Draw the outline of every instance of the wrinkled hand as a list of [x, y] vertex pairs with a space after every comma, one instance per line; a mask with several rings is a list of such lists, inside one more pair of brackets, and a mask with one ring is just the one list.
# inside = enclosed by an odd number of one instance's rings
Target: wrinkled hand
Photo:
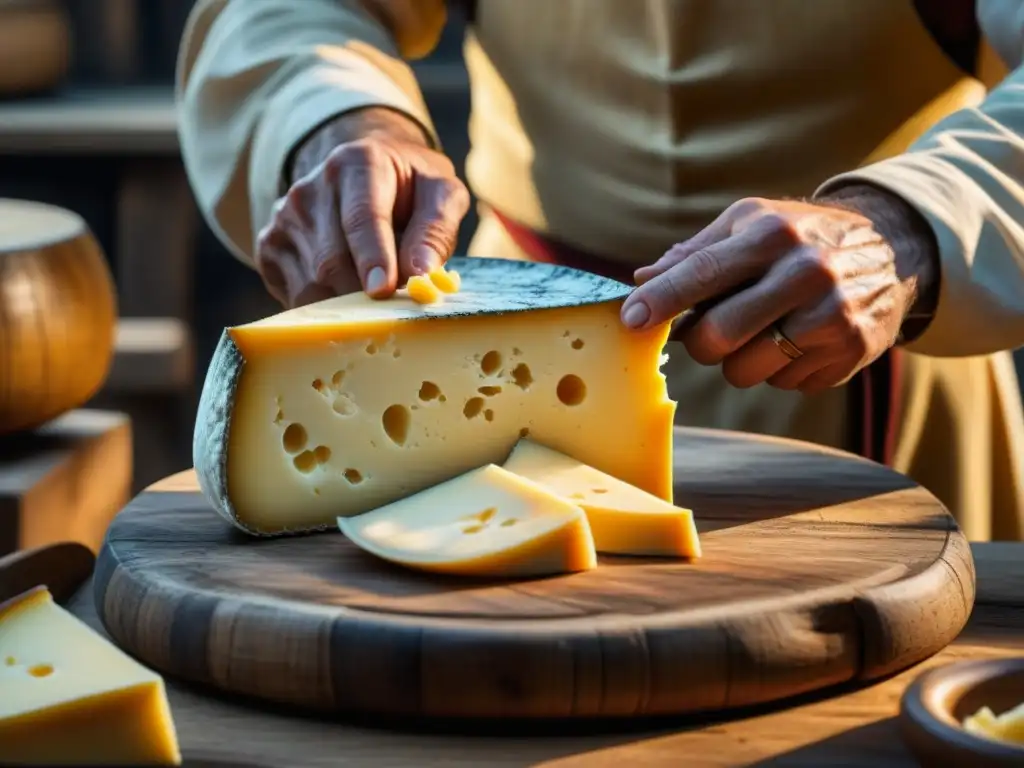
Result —
[[[635, 272], [638, 286], [623, 305], [622, 318], [627, 327], [644, 328], [670, 320], [689, 309], [697, 310], [681, 328], [680, 338], [695, 361], [705, 365], [722, 365], [724, 378], [736, 387], [749, 387], [765, 381], [778, 388], [813, 393], [841, 384], [896, 343], [901, 327], [924, 288], [931, 294], [936, 279], [933, 248], [916, 221], [888, 228], [893, 235], [882, 237], [876, 220], [892, 217], [893, 210], [909, 210], [905, 203], [887, 200], [888, 194], [873, 190], [862, 208], [884, 211], [875, 221], [850, 207], [748, 198], [735, 204], [695, 237], [674, 247], [655, 263]], [[772, 324], [797, 348], [795, 359], [785, 353], [772, 335]]]
[[269, 292], [288, 308], [334, 296], [364, 290], [374, 298], [387, 298], [412, 275], [423, 274], [449, 259], [457, 239], [459, 226], [469, 207], [469, 195], [448, 158], [430, 148], [421, 130], [407, 118], [381, 110], [378, 114], [356, 116], [353, 122], [330, 126], [301, 150], [294, 169], [302, 173], [275, 205], [271, 220], [257, 238], [255, 264]]

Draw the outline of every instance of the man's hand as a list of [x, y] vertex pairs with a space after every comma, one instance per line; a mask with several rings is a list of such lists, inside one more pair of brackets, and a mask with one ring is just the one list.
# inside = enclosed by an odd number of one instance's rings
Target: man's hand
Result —
[[658, 262], [636, 271], [637, 288], [623, 305], [622, 320], [630, 328], [644, 328], [667, 321], [695, 307], [694, 321], [681, 331], [681, 339], [697, 363], [723, 366], [724, 377], [736, 387], [749, 387], [765, 381], [778, 388], [813, 393], [843, 383], [897, 342], [907, 316], [927, 313], [934, 307], [939, 275], [933, 237], [925, 222], [900, 199], [874, 188], [861, 186], [845, 190], [824, 203], [747, 199], [734, 204], [700, 234], [668, 251]]
[[371, 108], [342, 116], [313, 133], [295, 154], [288, 192], [276, 202], [271, 220], [257, 238], [255, 264], [269, 292], [288, 308], [363, 289], [374, 298], [387, 298], [412, 275], [423, 274], [448, 260], [455, 246], [461, 221], [469, 207], [469, 195], [448, 158], [432, 149], [418, 124], [391, 110]]

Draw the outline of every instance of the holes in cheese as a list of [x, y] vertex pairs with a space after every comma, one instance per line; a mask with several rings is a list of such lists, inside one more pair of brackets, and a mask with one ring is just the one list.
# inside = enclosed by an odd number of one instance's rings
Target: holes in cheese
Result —
[[587, 514], [597, 551], [613, 554], [699, 558], [701, 549], [692, 511], [674, 505], [537, 442], [523, 439], [519, 442], [503, 465], [508, 471], [535, 482], [552, 492], [579, 504]]
[[378, 557], [410, 568], [465, 576], [520, 577], [562, 574], [588, 570], [597, 566], [593, 541], [584, 511], [534, 483], [492, 464], [484, 466], [381, 508], [358, 516], [337, 518], [338, 527], [353, 544]]
[[283, 432], [282, 439], [283, 446], [286, 451], [293, 454], [298, 453], [305, 448], [308, 438], [305, 428], [301, 424], [293, 423], [288, 425]]
[[397, 445], [404, 446], [408, 438], [410, 422], [410, 414], [408, 408], [400, 404], [393, 404], [386, 409], [382, 416], [382, 426], [389, 439]]
[[586, 386], [584, 381], [579, 377], [573, 374], [569, 374], [560, 379], [557, 386], [557, 395], [559, 400], [564, 404], [570, 406], [576, 406], [583, 402], [586, 396]]
[[463, 409], [463, 414], [466, 419], [472, 419], [478, 416], [482, 412], [484, 405], [484, 399], [481, 397], [471, 397], [466, 403]]
[[[358, 293], [329, 299], [226, 330], [209, 365], [196, 421], [192, 457], [203, 492], [220, 515], [252, 534], [269, 535], [331, 529], [337, 517], [362, 514], [489, 463], [501, 464], [523, 434], [661, 498], [671, 500], [672, 404], [658, 366], [669, 325], [639, 332], [626, 330], [618, 315], [630, 287], [598, 276], [551, 265], [485, 258], [456, 259], [462, 279], [460, 290], [439, 303], [420, 305], [401, 292], [384, 301]], [[285, 449], [283, 432], [299, 423], [307, 434], [305, 442], [295, 454]], [[318, 445], [330, 450], [330, 461], [314, 463]], [[587, 341], [581, 352], [570, 349], [575, 337]], [[361, 480], [352, 482], [345, 469], [358, 470]]]
[[426, 402], [439, 399], [443, 396], [440, 387], [433, 382], [428, 381], [424, 381], [421, 385], [418, 395], [419, 399]]
[[46, 589], [41, 586], [0, 605], [0, 694], [0, 760], [14, 764], [180, 765], [182, 760], [162, 678], [134, 660], [57, 604]]
[[515, 385], [521, 389], [525, 390], [529, 389], [533, 381], [532, 373], [528, 365], [524, 363], [519, 363], [512, 371], [512, 378]]
[[46, 677], [54, 673], [54, 668], [51, 664], [36, 664], [28, 668], [28, 674], [34, 677], [39, 678]]
[[502, 358], [501, 353], [495, 350], [491, 350], [484, 355], [480, 364], [481, 372], [486, 376], [490, 377], [499, 373], [502, 363]]

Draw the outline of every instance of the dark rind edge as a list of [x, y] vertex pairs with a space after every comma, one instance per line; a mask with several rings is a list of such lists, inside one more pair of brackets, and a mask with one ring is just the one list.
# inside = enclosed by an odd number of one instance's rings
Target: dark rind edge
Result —
[[240, 522], [229, 498], [227, 474], [228, 445], [231, 423], [231, 407], [245, 363], [244, 359], [226, 328], [222, 333], [209, 365], [198, 407], [193, 437], [193, 463], [200, 489], [215, 511], [229, 522], [242, 530], [255, 535], [259, 533]]
[[[588, 306], [624, 298], [633, 289], [624, 283], [570, 267], [532, 262], [480, 257], [454, 257], [448, 261], [449, 267], [472, 280], [474, 273], [507, 273], [494, 283], [502, 289], [495, 294], [502, 299], [497, 308], [471, 307], [457, 308], [459, 294], [454, 294], [443, 307], [449, 310], [430, 315], [410, 315], [406, 320], [413, 321], [435, 317], [464, 317], [482, 314], [501, 314], [576, 306]], [[201, 491], [219, 515], [239, 529], [253, 536], [270, 537], [305, 534], [335, 530], [335, 526], [327, 524], [302, 528], [265, 531], [249, 526], [240, 520], [229, 499], [227, 466], [231, 421], [231, 408], [245, 362], [228, 329], [224, 329], [210, 362], [199, 402], [193, 438], [193, 464]], [[585, 279], [588, 289], [575, 303], [539, 300], [564, 278]], [[526, 297], [526, 302], [509, 301], [509, 296]], [[530, 276], [525, 282], [521, 276]]]

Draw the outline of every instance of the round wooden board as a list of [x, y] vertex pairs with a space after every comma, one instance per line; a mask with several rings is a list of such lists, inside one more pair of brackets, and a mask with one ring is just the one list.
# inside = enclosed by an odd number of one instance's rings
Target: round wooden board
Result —
[[675, 440], [676, 503], [694, 508], [705, 554], [698, 562], [604, 557], [594, 572], [527, 581], [484, 583], [424, 575], [377, 560], [335, 533], [267, 540], [252, 538], [230, 527], [207, 506], [190, 471], [171, 477], [142, 493], [114, 520], [99, 559], [95, 584], [98, 613], [119, 645], [161, 672], [236, 693], [323, 710], [410, 716], [499, 717], [639, 716], [721, 709], [760, 703], [844, 682], [877, 678], [916, 663], [947, 645], [962, 629], [973, 606], [976, 576], [968, 545], [951, 516], [933, 496], [900, 474], [850, 455], [796, 442], [715, 431], [680, 429]]

